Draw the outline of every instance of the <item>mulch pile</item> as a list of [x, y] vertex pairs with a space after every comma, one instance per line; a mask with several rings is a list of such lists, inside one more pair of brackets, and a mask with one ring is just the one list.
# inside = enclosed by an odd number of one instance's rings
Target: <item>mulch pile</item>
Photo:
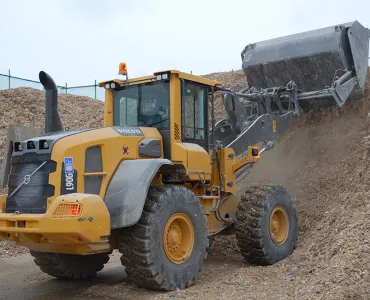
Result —
[[[223, 87], [231, 90], [237, 92], [249, 86], [248, 85], [245, 75], [242, 69], [234, 71], [227, 72], [213, 73], [206, 75], [202, 75], [205, 77], [212, 80], [216, 80], [221, 82]], [[228, 117], [224, 108], [223, 97], [221, 92], [215, 92], [215, 116], [216, 120], [220, 120]], [[211, 115], [211, 109], [210, 111], [210, 117]]]

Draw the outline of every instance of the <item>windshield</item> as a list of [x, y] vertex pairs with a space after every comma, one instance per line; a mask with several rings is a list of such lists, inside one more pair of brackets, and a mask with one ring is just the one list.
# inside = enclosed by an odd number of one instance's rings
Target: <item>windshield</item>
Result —
[[123, 89], [114, 91], [114, 126], [134, 126], [155, 127], [159, 129], [169, 129], [169, 83], [164, 81], [159, 81], [124, 87]]

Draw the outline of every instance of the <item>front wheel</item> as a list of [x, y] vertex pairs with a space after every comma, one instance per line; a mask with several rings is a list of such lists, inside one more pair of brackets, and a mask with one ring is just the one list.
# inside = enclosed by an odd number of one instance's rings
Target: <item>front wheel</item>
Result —
[[118, 247], [122, 255], [121, 260], [126, 269], [128, 279], [140, 287], [158, 290], [168, 290], [183, 289], [191, 285], [202, 268], [207, 255], [208, 245], [208, 230], [206, 224], [206, 217], [198, 198], [186, 187], [168, 186], [154, 187], [150, 188], [140, 220], [137, 224], [122, 231], [118, 241]]
[[235, 228], [238, 247], [245, 260], [251, 263], [259, 265], [270, 265], [282, 260], [291, 254], [295, 248], [298, 235], [298, 217], [293, 197], [287, 190], [280, 186], [274, 186], [266, 185], [259, 187], [252, 187], [248, 189], [242, 197], [238, 205], [237, 220]]

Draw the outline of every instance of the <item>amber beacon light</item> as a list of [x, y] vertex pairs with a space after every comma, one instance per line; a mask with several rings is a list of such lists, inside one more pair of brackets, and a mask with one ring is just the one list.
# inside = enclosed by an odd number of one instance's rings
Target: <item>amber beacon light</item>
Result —
[[119, 70], [118, 74], [121, 75], [126, 75], [128, 74], [127, 70], [127, 66], [126, 63], [122, 62], [119, 64]]

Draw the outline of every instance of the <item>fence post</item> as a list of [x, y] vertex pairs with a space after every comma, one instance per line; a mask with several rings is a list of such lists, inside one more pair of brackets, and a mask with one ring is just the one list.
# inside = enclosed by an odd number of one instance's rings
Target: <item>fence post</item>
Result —
[[66, 92], [67, 95], [67, 88], [68, 90], [67, 84], [66, 82], [65, 86]]
[[94, 91], [95, 89], [95, 99], [97, 99], [96, 96], [97, 98], [97, 93], [96, 95], [97, 91], [96, 89], [97, 87], [97, 83], [95, 78]]
[[11, 83], [11, 77], [10, 70], [8, 70], [8, 89], [10, 89]]

